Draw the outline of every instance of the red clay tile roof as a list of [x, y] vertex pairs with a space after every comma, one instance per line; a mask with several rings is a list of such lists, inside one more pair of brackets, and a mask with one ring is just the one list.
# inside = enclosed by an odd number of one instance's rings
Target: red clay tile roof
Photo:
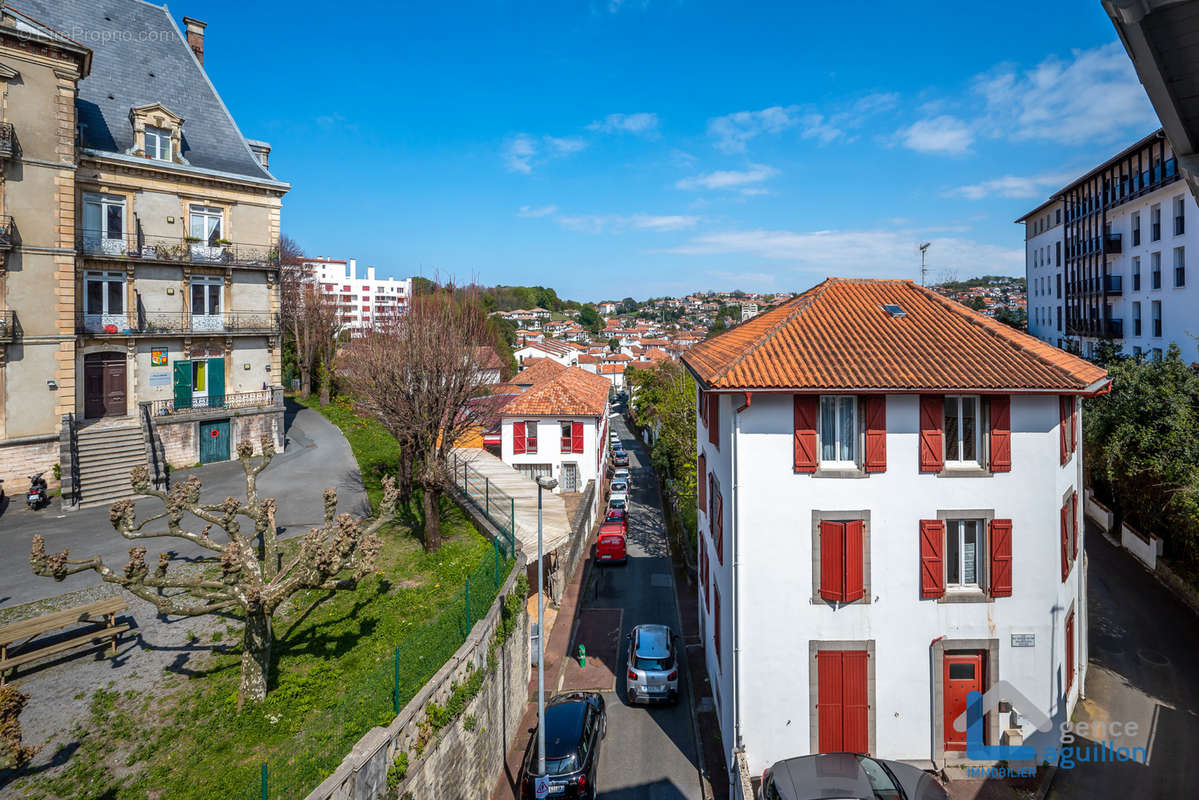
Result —
[[524, 367], [510, 382], [518, 386], [526, 386], [538, 384], [551, 379], [570, 368], [550, 358], [541, 358], [527, 357], [524, 361]]
[[[1106, 370], [978, 313], [908, 280], [829, 279], [782, 305], [688, 349], [682, 359], [709, 389], [890, 389], [906, 391], [953, 389], [1078, 391], [1106, 377]], [[890, 303], [901, 307], [905, 315], [895, 318], [882, 308]]]
[[554, 340], [545, 340], [541, 341], [528, 341], [518, 350], [526, 347], [538, 350], [560, 357], [572, 354], [573, 348], [565, 342]]
[[489, 346], [480, 346], [476, 348], [477, 358], [480, 369], [502, 369], [503, 363], [499, 356], [493, 348]]
[[501, 413], [507, 416], [602, 416], [606, 413], [608, 393], [611, 386], [610, 381], [597, 375], [575, 367], [564, 367], [562, 372], [550, 379], [538, 383], [507, 403]]

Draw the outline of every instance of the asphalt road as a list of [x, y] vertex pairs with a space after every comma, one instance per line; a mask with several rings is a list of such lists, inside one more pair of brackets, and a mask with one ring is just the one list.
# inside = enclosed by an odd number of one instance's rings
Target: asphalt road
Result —
[[596, 567], [584, 601], [585, 608], [618, 608], [622, 610], [621, 648], [614, 692], [605, 692], [608, 726], [601, 752], [597, 782], [601, 798], [608, 800], [698, 800], [702, 797], [686, 670], [680, 676], [680, 697], [676, 706], [630, 707], [625, 702], [624, 680], [628, 641], [626, 637], [635, 625], [644, 623], [667, 624], [678, 633], [681, 629], [673, 587], [671, 566], [663, 516], [655, 478], [646, 450], [634, 437], [621, 417], [616, 415], [611, 421], [631, 456], [633, 487], [630, 499], [629, 559], [626, 565]]
[[[286, 536], [301, 534], [322, 521], [324, 488], [338, 488], [338, 511], [361, 516], [370, 512], [358, 468], [347, 441], [336, 427], [314, 410], [290, 405], [286, 416], [285, 449], [258, 478], [259, 495], [274, 496], [278, 502], [277, 522]], [[111, 569], [120, 570], [126, 562], [131, 543], [116, 534], [108, 520], [108, 507], [99, 507], [63, 514], [56, 502], [36, 512], [27, 509], [19, 496], [10, 500], [0, 517], [0, 608], [36, 601], [101, 583], [99, 576], [90, 571], [73, 575], [60, 583], [33, 575], [27, 558], [33, 534], [42, 534], [51, 553], [69, 548], [73, 559], [99, 555]], [[219, 502], [228, 496], [245, 497], [244, 473], [238, 462], [225, 462], [172, 473], [175, 481], [196, 473], [202, 481], [204, 502]], [[211, 553], [183, 540], [168, 538], [140, 542], [149, 546], [151, 565], [162, 550], [184, 559]], [[138, 501], [139, 516], [160, 512], [162, 503], [152, 498]], [[194, 531], [204, 525], [192, 517]]]

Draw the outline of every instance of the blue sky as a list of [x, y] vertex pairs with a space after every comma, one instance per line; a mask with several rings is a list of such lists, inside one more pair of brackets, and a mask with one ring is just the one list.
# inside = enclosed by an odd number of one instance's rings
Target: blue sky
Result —
[[828, 276], [919, 277], [918, 241], [928, 240], [931, 275], [1023, 274], [1023, 231], [1012, 222], [1072, 177], [1158, 125], [1099, 1], [1005, 4], [1001, 15], [976, 3], [748, 3], [683, 0], [320, 4], [304, 0], [172, 6], [207, 20], [206, 67], [246, 136], [272, 142], [272, 171], [294, 187], [284, 200], [284, 229], [314, 255], [355, 258], [398, 276], [419, 274], [494, 283], [551, 285], [565, 296], [585, 300], [684, 293], [695, 289], [802, 290]]

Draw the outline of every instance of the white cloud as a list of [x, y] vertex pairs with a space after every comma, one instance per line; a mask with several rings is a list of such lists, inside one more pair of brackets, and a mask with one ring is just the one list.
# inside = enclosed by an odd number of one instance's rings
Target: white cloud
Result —
[[625, 114], [617, 113], [607, 115], [604, 119], [593, 122], [587, 126], [588, 130], [604, 133], [628, 133], [640, 135], [650, 138], [656, 138], [659, 134], [659, 119], [655, 113], [638, 112], [640, 113]]
[[555, 218], [558, 223], [569, 230], [585, 233], [597, 234], [609, 231], [617, 232], [628, 229], [643, 230], [653, 232], [668, 232], [693, 228], [699, 221], [701, 217], [690, 215], [652, 215], [639, 213], [630, 215], [560, 215]]
[[518, 133], [508, 138], [501, 150], [501, 159], [510, 171], [528, 174], [532, 172], [534, 166], [551, 159], [568, 155], [581, 151], [587, 147], [587, 141], [580, 137], [561, 137], [543, 136], [538, 138], [526, 133]]
[[734, 189], [746, 194], [764, 194], [764, 189], [749, 185], [763, 182], [778, 174], [778, 170], [769, 166], [760, 164], [752, 164], [745, 170], [720, 170], [682, 179], [676, 182], [676, 188], [687, 190], [710, 189]]
[[927, 153], [940, 153], [959, 155], [969, 152], [975, 136], [965, 122], [951, 115], [940, 116], [921, 120], [897, 132], [902, 144], [911, 149]]
[[538, 218], [547, 216], [556, 212], [558, 207], [552, 204], [550, 205], [535, 207], [525, 205], [520, 208], [517, 213], [517, 217], [530, 218]]
[[986, 106], [985, 130], [1016, 140], [1046, 139], [1071, 144], [1117, 139], [1130, 129], [1146, 129], [1159, 124], [1132, 65], [1118, 41], [1088, 50], [1075, 50], [1067, 60], [1052, 55], [1030, 70], [1021, 72], [1010, 66], [1000, 67], [975, 79], [973, 89], [984, 98]]
[[977, 200], [989, 197], [1018, 198], [1036, 198], [1045, 196], [1047, 192], [1059, 188], [1074, 177], [1073, 173], [1054, 172], [1039, 175], [1025, 176], [1007, 175], [973, 184], [956, 187], [946, 192], [946, 196], [957, 196], [972, 200]]
[[777, 133], [793, 126], [798, 122], [798, 107], [793, 105], [788, 107], [775, 106], [756, 111], [742, 111], [709, 120], [708, 127], [708, 134], [716, 139], [716, 146], [726, 152], [743, 152], [748, 142], [760, 135], [770, 133]]
[[805, 114], [801, 121], [802, 127], [801, 136], [806, 139], [816, 139], [825, 145], [844, 137], [845, 132], [834, 123], [823, 115], [818, 113]]
[[[842, 277], [910, 277], [918, 280], [920, 260], [917, 246], [922, 238], [917, 230], [882, 229], [878, 230], [829, 230], [802, 232], [779, 230], [753, 230], [718, 232], [698, 235], [682, 245], [664, 250], [669, 253], [705, 256], [720, 255], [748, 256], [790, 262], [795, 270]], [[932, 237], [929, 253], [929, 269], [954, 269], [963, 274], [1021, 274], [1024, 269], [1024, 250], [983, 243], [956, 237]]]

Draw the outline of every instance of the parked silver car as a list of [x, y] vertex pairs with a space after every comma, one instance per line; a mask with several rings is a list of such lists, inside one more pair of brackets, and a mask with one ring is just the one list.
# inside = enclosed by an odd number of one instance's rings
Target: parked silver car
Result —
[[668, 626], [647, 624], [637, 626], [629, 633], [628, 666], [626, 676], [626, 696], [629, 703], [677, 702], [679, 670], [675, 645], [676, 636]]

